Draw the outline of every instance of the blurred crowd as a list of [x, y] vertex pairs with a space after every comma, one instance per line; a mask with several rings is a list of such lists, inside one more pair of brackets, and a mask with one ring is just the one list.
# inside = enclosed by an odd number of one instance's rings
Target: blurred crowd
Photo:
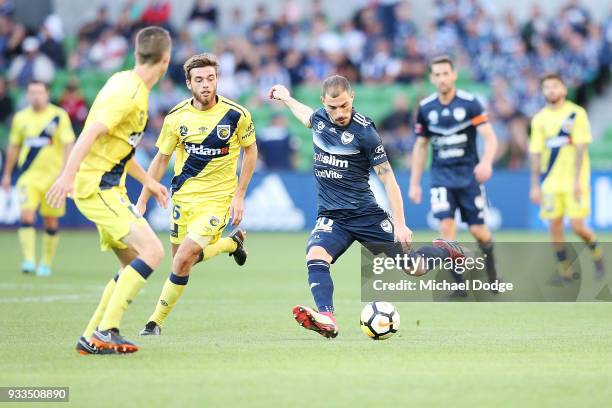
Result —
[[[50, 83], [59, 69], [77, 73], [92, 70], [110, 73], [126, 66], [126, 58], [130, 59], [133, 34], [142, 26], [154, 24], [166, 27], [173, 35], [173, 56], [169, 74], [152, 96], [147, 146], [151, 149], [166, 112], [186, 95], [181, 63], [196, 52], [211, 51], [219, 55], [223, 77], [218, 91], [227, 97], [241, 100], [248, 96], [248, 107], [266, 103], [268, 88], [277, 82], [288, 86], [317, 85], [328, 75], [339, 72], [355, 83], [378, 85], [420, 83], [427, 80], [428, 60], [436, 54], [446, 53], [456, 57], [461, 74], [488, 86], [490, 91], [485, 104], [501, 142], [498, 165], [518, 169], [525, 165], [529, 118], [543, 105], [538, 78], [547, 71], [559, 71], [574, 91], [577, 103], [586, 104], [590, 96], [601, 91], [608, 80], [612, 58], [612, 17], [594, 19], [579, 0], [570, 0], [552, 16], [545, 16], [536, 1], [526, 21], [518, 21], [511, 9], [499, 17], [494, 17], [481, 0], [434, 0], [433, 5], [435, 18], [428, 22], [418, 21], [408, 1], [387, 0], [367, 1], [347, 19], [339, 22], [330, 19], [321, 0], [287, 0], [272, 10], [263, 2], [255, 7], [254, 18], [246, 20], [243, 6], [231, 9], [225, 17], [232, 24], [221, 25], [222, 10], [214, 0], [197, 0], [184, 23], [176, 27], [172, 22], [172, 5], [168, 0], [126, 1], [117, 16], [111, 16], [105, 6], [97, 10], [95, 17], [80, 27], [70, 47], [66, 47], [66, 36], [61, 20], [54, 14], [48, 16], [40, 27], [29, 29], [13, 18], [13, 3], [9, 0], [0, 0], [0, 68], [6, 75], [0, 82], [0, 120], [7, 122], [19, 101], [10, 100], [9, 87], [22, 87], [33, 77]], [[403, 163], [411, 149], [414, 137], [411, 129], [415, 103], [400, 94], [393, 103], [393, 110], [378, 124], [391, 156]], [[294, 167], [295, 142], [283, 119], [276, 114], [269, 123], [259, 124], [262, 144], [272, 140], [270, 158], [285, 148], [290, 159], [275, 163], [262, 161], [264, 167]], [[79, 90], [79, 82], [72, 78], [58, 103], [68, 110], [78, 131], [87, 113], [87, 105]]]

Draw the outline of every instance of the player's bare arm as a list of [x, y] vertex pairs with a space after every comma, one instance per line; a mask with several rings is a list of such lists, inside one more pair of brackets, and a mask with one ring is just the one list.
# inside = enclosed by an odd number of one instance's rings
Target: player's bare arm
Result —
[[20, 146], [15, 144], [10, 144], [8, 147], [5, 166], [2, 179], [2, 189], [7, 192], [9, 191], [10, 187], [11, 179], [11, 175], [15, 166], [17, 162], [20, 150]]
[[479, 183], [483, 183], [489, 180], [492, 175], [492, 168], [498, 144], [496, 135], [492, 126], [490, 123], [482, 123], [477, 129], [480, 135], [484, 138], [485, 144], [485, 148], [484, 153], [476, 167], [474, 169], [474, 174], [476, 179]]
[[576, 157], [575, 164], [575, 171], [574, 190], [573, 188], [574, 193], [574, 197], [578, 200], [580, 199], [582, 191], [581, 190], [580, 181], [583, 165], [585, 154], [587, 149], [585, 144], [575, 144]]
[[152, 194], [159, 206], [163, 208], [167, 208], [167, 206], [169, 195], [167, 189], [142, 168], [133, 155], [133, 157], [128, 162], [126, 168], [127, 173], [143, 185], [143, 190], [146, 189]]
[[255, 143], [243, 148], [244, 152], [238, 184], [234, 196], [230, 205], [230, 216], [232, 219], [232, 225], [235, 226], [239, 225], [243, 217], [244, 211], [244, 200], [247, 188], [253, 174], [257, 160], [257, 156], [258, 152], [256, 143]]
[[[166, 170], [171, 157], [171, 155], [166, 155], [158, 151], [154, 158], [150, 164], [147, 172], [154, 180], [159, 182], [163, 176]], [[143, 185], [143, 187], [139, 196], [136, 206], [138, 210], [141, 214], [145, 214], [146, 210], [147, 203], [151, 195], [151, 191]]]
[[385, 162], [378, 165], [374, 166], [374, 170], [384, 186], [390, 203], [393, 215], [394, 229], [396, 240], [407, 248], [408, 248], [412, 240], [412, 231], [406, 226], [403, 207], [403, 202], [400, 189], [391, 166], [389, 162]]
[[95, 122], [82, 132], [80, 136], [71, 151], [63, 171], [53, 185], [49, 190], [46, 195], [47, 200], [52, 207], [58, 208], [63, 204], [65, 200], [73, 191], [75, 177], [81, 163], [87, 155], [96, 139], [102, 135], [108, 132], [107, 126], [100, 122]]
[[284, 85], [276, 85], [271, 88], [269, 95], [269, 98], [281, 101], [289, 108], [294, 116], [309, 129], [311, 126], [310, 119], [313, 113], [313, 109], [291, 97], [289, 90]]
[[409, 197], [411, 201], [418, 204], [422, 201], [422, 195], [421, 180], [427, 155], [428, 139], [423, 137], [417, 137], [415, 143], [412, 156], [412, 161], [410, 182], [409, 191]]
[[540, 154], [531, 154], [531, 179], [530, 198], [532, 202], [536, 204], [540, 204], [541, 200], [541, 191], [539, 178], [541, 162]]

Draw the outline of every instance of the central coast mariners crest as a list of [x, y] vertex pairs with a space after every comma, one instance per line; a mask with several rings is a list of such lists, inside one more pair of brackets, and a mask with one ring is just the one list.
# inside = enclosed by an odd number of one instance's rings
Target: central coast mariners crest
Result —
[[217, 125], [217, 134], [218, 138], [222, 140], [226, 140], [229, 138], [230, 134], [230, 125]]

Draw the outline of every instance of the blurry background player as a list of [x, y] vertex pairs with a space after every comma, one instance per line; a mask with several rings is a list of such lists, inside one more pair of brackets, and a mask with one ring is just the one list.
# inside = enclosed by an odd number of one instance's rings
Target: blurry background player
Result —
[[544, 76], [541, 82], [547, 105], [533, 117], [529, 149], [532, 158], [531, 185], [530, 197], [533, 202], [541, 205], [540, 214], [541, 218], [549, 221], [549, 229], [559, 263], [559, 274], [566, 282], [572, 279], [573, 271], [567, 257], [564, 241], [564, 215], [569, 218], [572, 229], [591, 248], [596, 270], [596, 277], [601, 278], [604, 274], [603, 254], [597, 243], [596, 237], [592, 230], [585, 225], [585, 218], [589, 216], [591, 203], [590, 194], [590, 166], [587, 145], [593, 142], [586, 110], [566, 99], [567, 89], [560, 75], [552, 73]]
[[[338, 329], [333, 313], [333, 284], [330, 274], [330, 263], [334, 263], [356, 240], [369, 248], [374, 244], [387, 243], [395, 253], [403, 253], [412, 241], [412, 232], [405, 224], [402, 196], [380, 138], [372, 121], [353, 109], [354, 94], [347, 79], [335, 74], [323, 82], [321, 100], [324, 107], [315, 111], [291, 97], [287, 88], [276, 84], [270, 91], [270, 98], [284, 102], [298, 120], [312, 130], [313, 146], [313, 167], [318, 189], [318, 218], [307, 245], [308, 280], [318, 311], [299, 305], [293, 308], [294, 317], [304, 328], [313, 330], [328, 338], [337, 337]], [[456, 244], [441, 240], [435, 240], [433, 245], [420, 248], [412, 255], [428, 258], [455, 258], [463, 256], [463, 252]], [[379, 207], [370, 188], [369, 177], [372, 167], [383, 183], [393, 212], [392, 217]], [[418, 276], [426, 272], [421, 268], [408, 272]]]
[[[243, 216], [245, 195], [257, 161], [257, 150], [255, 130], [250, 113], [243, 107], [224, 97], [217, 95], [217, 87], [219, 63], [214, 54], [199, 54], [191, 57], [184, 65], [185, 78], [192, 97], [180, 103], [166, 115], [160, 135], [156, 144], [159, 149], [147, 172], [157, 181], [162, 178], [172, 154], [176, 151], [177, 155], [172, 183], [171, 241], [173, 258], [172, 271], [164, 286], [155, 310], [140, 335], [159, 335], [163, 323], [184, 291], [193, 265], [202, 259], [207, 260], [221, 253], [229, 253], [240, 266], [245, 263], [247, 254], [243, 246], [245, 232], [237, 228], [227, 237], [220, 237], [231, 216], [233, 226], [239, 225]], [[150, 193], [144, 186], [136, 206], [144, 214]], [[244, 151], [239, 181], [236, 176], [237, 164], [242, 147]]]
[[[11, 128], [7, 160], [2, 179], [2, 188], [8, 192], [11, 180], [11, 174], [18, 161], [20, 174], [17, 185], [21, 202], [21, 225], [18, 232], [23, 255], [22, 272], [31, 273], [36, 269], [36, 275], [47, 276], [51, 274], [51, 266], [58, 243], [59, 218], [65, 214], [65, 205], [53, 209], [46, 201], [45, 194], [63, 169], [65, 161], [72, 148], [75, 137], [68, 114], [61, 108], [49, 103], [49, 88], [44, 82], [32, 81], [28, 84], [26, 95], [29, 105], [15, 115]], [[34, 227], [37, 209], [43, 218], [44, 232], [42, 243], [42, 255], [37, 268], [35, 257], [36, 232]]]
[[[148, 99], [150, 90], [166, 73], [170, 59], [171, 41], [169, 33], [160, 27], [145, 27], [136, 34], [135, 55], [136, 63], [133, 69], [114, 73], [98, 93], [87, 118], [83, 131], [74, 147], [62, 173], [48, 192], [47, 199], [52, 206], [63, 205], [67, 196], [72, 196], [80, 212], [97, 226], [100, 237], [100, 246], [103, 251], [112, 249], [121, 264], [121, 272], [107, 283], [99, 303], [84, 332], [77, 342], [76, 350], [82, 355], [93, 354], [131, 353], [138, 351], [138, 347], [120, 336], [119, 329], [123, 315], [150, 275], [164, 257], [163, 245], [146, 220], [129, 200], [124, 182], [128, 173], [151, 191], [160, 205], [166, 208], [168, 195], [167, 189], [147, 174], [134, 158], [135, 150], [142, 138], [148, 116]], [[85, 273], [88, 265], [82, 265]]]
[[[497, 146], [497, 140], [492, 126], [487, 122], [487, 118], [482, 106], [474, 96], [455, 87], [457, 76], [452, 60], [447, 56], [441, 56], [432, 60], [430, 67], [430, 79], [438, 91], [420, 102], [415, 127], [417, 138], [414, 147], [409, 192], [409, 198], [416, 203], [420, 203], [422, 199], [421, 178], [427, 155], [427, 145], [431, 139], [432, 153], [430, 200], [431, 210], [436, 218], [440, 220], [439, 229], [442, 237], [449, 240], [456, 239], [455, 211], [460, 209], [461, 219], [468, 224], [470, 232], [477, 241], [486, 258], [487, 270], [491, 283], [498, 279], [495, 267], [492, 235], [485, 224], [484, 213], [486, 205], [486, 198], [483, 184], [492, 176], [492, 166]], [[484, 137], [485, 145], [483, 157], [478, 157], [476, 136], [479, 132]], [[455, 279], [460, 283], [464, 280], [463, 276], [452, 272]], [[466, 295], [465, 291], [457, 291], [453, 295]]]

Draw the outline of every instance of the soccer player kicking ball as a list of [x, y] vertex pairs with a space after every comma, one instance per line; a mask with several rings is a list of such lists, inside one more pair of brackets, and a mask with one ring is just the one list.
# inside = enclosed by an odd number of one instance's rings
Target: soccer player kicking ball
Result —
[[[50, 276], [51, 267], [58, 243], [59, 218], [65, 214], [65, 205], [55, 209], [49, 206], [44, 196], [61, 171], [73, 145], [75, 137], [68, 114], [61, 108], [49, 103], [49, 90], [47, 84], [32, 80], [28, 85], [26, 95], [29, 105], [15, 115], [12, 123], [7, 154], [7, 160], [2, 179], [2, 187], [8, 194], [11, 178], [11, 174], [18, 160], [20, 175], [17, 185], [21, 201], [21, 224], [18, 233], [23, 255], [22, 272], [31, 273], [35, 271], [38, 276]], [[43, 218], [44, 229], [42, 257], [38, 267], [36, 267], [35, 254], [36, 232], [34, 226], [37, 209]]]
[[[485, 223], [484, 214], [487, 203], [483, 184], [492, 176], [492, 165], [497, 147], [497, 139], [481, 105], [474, 96], [455, 87], [457, 76], [452, 59], [446, 56], [440, 56], [432, 61], [430, 68], [430, 80], [435, 85], [437, 92], [422, 100], [419, 107], [415, 129], [417, 137], [414, 147], [409, 192], [409, 198], [416, 203], [420, 203], [422, 199], [421, 179], [427, 155], [427, 144], [431, 141], [433, 151], [431, 170], [430, 205], [434, 216], [440, 220], [439, 228], [442, 238], [453, 240], [457, 238], [455, 215], [456, 209], [460, 210], [462, 220], [468, 224], [470, 232], [476, 240], [485, 257], [488, 276], [491, 283], [498, 281], [493, 250], [493, 237]], [[477, 150], [476, 137], [479, 132], [485, 139], [485, 148], [483, 157], [479, 159]], [[458, 283], [464, 282], [464, 277], [452, 271], [453, 276]], [[455, 291], [451, 296], [467, 296], [466, 291]]]
[[[229, 237], [220, 237], [230, 217], [234, 226], [239, 225], [243, 216], [245, 194], [257, 161], [257, 150], [254, 126], [249, 112], [243, 107], [217, 94], [218, 60], [214, 54], [199, 54], [191, 57], [184, 65], [186, 83], [193, 96], [180, 103], [166, 115], [161, 132], [156, 145], [159, 149], [148, 170], [149, 175], [156, 180], [161, 179], [174, 152], [177, 156], [172, 183], [171, 237], [173, 260], [172, 271], [165, 284], [154, 312], [140, 334], [145, 335], [160, 335], [162, 325], [184, 291], [193, 265], [202, 260], [207, 260], [221, 253], [230, 253], [238, 265], [243, 265], [248, 257], [243, 245], [245, 232], [239, 229], [234, 230]], [[150, 195], [148, 188], [144, 186], [137, 204], [143, 214]], [[242, 147], [244, 154], [239, 181], [236, 176], [237, 163]]]
[[597, 278], [603, 278], [604, 272], [603, 254], [597, 243], [596, 237], [592, 230], [585, 225], [585, 219], [590, 213], [590, 167], [587, 146], [592, 140], [588, 118], [584, 108], [566, 100], [567, 89], [561, 77], [557, 74], [548, 74], [540, 81], [547, 105], [532, 118], [531, 135], [529, 149], [532, 160], [530, 197], [533, 202], [541, 205], [540, 214], [541, 218], [549, 221], [549, 229], [559, 264], [559, 275], [566, 283], [573, 279], [573, 270], [567, 258], [564, 240], [564, 215], [569, 218], [572, 229], [591, 249]]
[[[353, 109], [354, 94], [347, 79], [334, 74], [323, 82], [321, 100], [324, 106], [316, 111], [294, 99], [283, 85], [275, 85], [270, 91], [270, 98], [284, 102], [299, 121], [312, 130], [314, 154], [313, 159], [314, 173], [318, 188], [318, 218], [307, 245], [308, 282], [318, 310], [299, 305], [293, 308], [293, 315], [299, 324], [328, 338], [335, 338], [338, 333], [333, 304], [333, 284], [330, 274], [330, 264], [335, 262], [356, 240], [368, 247], [376, 243], [388, 243], [396, 254], [402, 253], [412, 241], [412, 232], [405, 224], [401, 193], [379, 136], [371, 120]], [[410, 255], [436, 259], [464, 257], [462, 249], [454, 243], [438, 239], [433, 244], [419, 249]], [[393, 213], [392, 218], [379, 207], [369, 186], [369, 176], [372, 167], [384, 185]], [[411, 274], [420, 275], [426, 272], [421, 266], [426, 263], [418, 262]]]
[[133, 70], [118, 72], [111, 76], [96, 97], [85, 124], [84, 129], [74, 147], [63, 172], [46, 195], [48, 200], [54, 208], [63, 205], [66, 197], [71, 195], [82, 214], [97, 225], [102, 251], [112, 249], [118, 258], [122, 268], [119, 275], [109, 281], [104, 290], [100, 302], [85, 331], [77, 343], [77, 351], [82, 354], [99, 354], [130, 353], [138, 351], [138, 347], [122, 337], [119, 333], [120, 322], [125, 311], [164, 256], [163, 246], [150, 226], [129, 200], [124, 186], [127, 172], [151, 191], [160, 205], [166, 208], [168, 196], [166, 188], [149, 176], [134, 158], [135, 149], [141, 139], [147, 120], [149, 91], [166, 72], [170, 59], [171, 40], [167, 31], [158, 27], [147, 27], [137, 32], [135, 50], [136, 64]]

